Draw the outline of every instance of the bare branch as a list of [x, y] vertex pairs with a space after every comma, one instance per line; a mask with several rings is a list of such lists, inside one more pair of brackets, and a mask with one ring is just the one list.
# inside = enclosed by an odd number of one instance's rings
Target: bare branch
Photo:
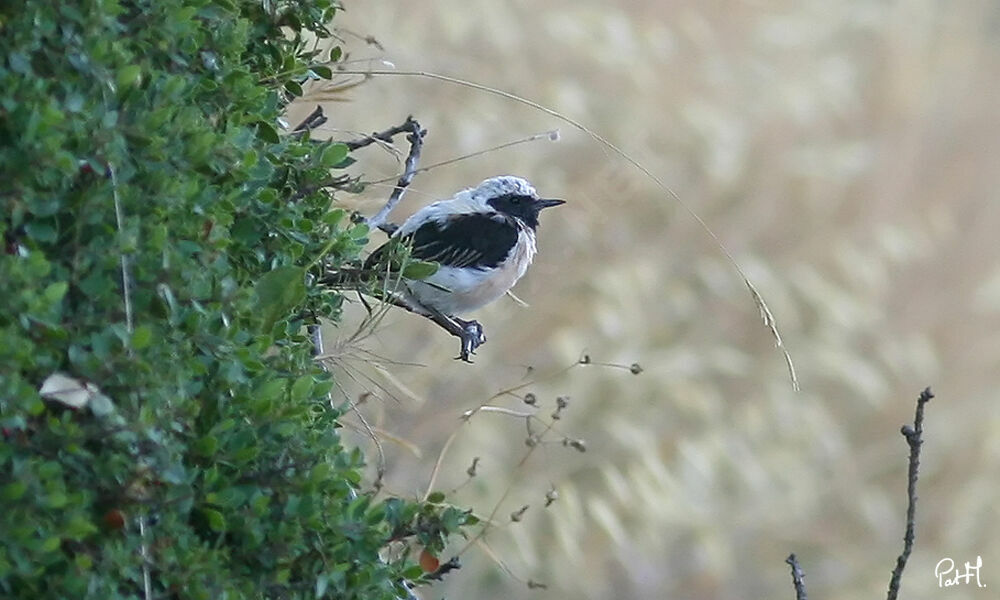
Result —
[[422, 148], [423, 138], [427, 132], [409, 115], [404, 123], [381, 134], [377, 134], [352, 142], [347, 143], [352, 150], [362, 146], [358, 144], [367, 145], [377, 140], [386, 141], [391, 140], [391, 136], [405, 131], [409, 132], [407, 139], [410, 144], [410, 150], [404, 164], [404, 170], [386, 204], [379, 212], [367, 221], [370, 228], [379, 228], [390, 234], [395, 230], [395, 226], [387, 223], [388, 216], [401, 200], [403, 195], [415, 176]]
[[408, 132], [412, 133], [420, 130], [419, 124], [413, 119], [411, 114], [402, 124], [387, 129], [381, 132], [375, 132], [371, 134], [357, 139], [344, 142], [351, 151], [356, 150], [367, 146], [377, 142], [391, 143], [394, 136], [404, 132]]
[[149, 567], [150, 559], [146, 537], [145, 516], [141, 515], [138, 518], [138, 522], [140, 534], [140, 555], [143, 561], [142, 572], [143, 580], [144, 600], [152, 600], [152, 585]]
[[887, 600], [896, 600], [899, 590], [901, 577], [912, 549], [915, 536], [915, 514], [917, 498], [916, 487], [918, 476], [920, 451], [922, 443], [922, 428], [924, 405], [934, 397], [929, 386], [918, 396], [913, 427], [906, 425], [902, 426], [901, 433], [905, 438], [910, 449], [907, 492], [908, 502], [904, 540], [904, 548], [897, 560], [896, 566], [893, 570], [888, 591]]
[[325, 115], [321, 105], [317, 105], [316, 109], [311, 113], [298, 125], [293, 130], [293, 135], [300, 135], [307, 131], [310, 131], [326, 123], [328, 119]]
[[[120, 266], [122, 282], [122, 291], [126, 322], [126, 330], [130, 333], [134, 332], [133, 313], [131, 299], [131, 286], [129, 274], [129, 268], [128, 257], [123, 251], [120, 256]], [[124, 218], [119, 197], [118, 182], [115, 169], [113, 165], [109, 163], [106, 170], [108, 178], [110, 179], [112, 186], [112, 194], [116, 220], [117, 229], [120, 236], [122, 231]], [[131, 345], [128, 353], [131, 353]]]
[[[918, 479], [920, 450], [922, 445], [922, 428], [924, 407], [934, 396], [929, 387], [923, 390], [917, 400], [914, 422], [912, 428], [909, 424], [901, 426], [901, 432], [910, 447], [907, 492], [908, 502], [903, 549], [897, 560], [889, 585], [887, 600], [897, 600], [902, 574], [912, 550], [915, 537], [916, 486]], [[804, 575], [793, 552], [785, 561], [791, 566], [797, 600], [807, 600], [803, 579]]]
[[790, 565], [792, 577], [796, 595], [796, 600], [807, 600], [807, 595], [804, 580], [804, 574], [799, 565], [796, 555], [793, 553], [788, 556], [785, 562]]
[[792, 583], [795, 587], [795, 600], [807, 600], [806, 593], [806, 585], [803, 579], [807, 575], [802, 572], [802, 567], [799, 566], [799, 559], [795, 557], [795, 553], [793, 551], [785, 560], [792, 568]]

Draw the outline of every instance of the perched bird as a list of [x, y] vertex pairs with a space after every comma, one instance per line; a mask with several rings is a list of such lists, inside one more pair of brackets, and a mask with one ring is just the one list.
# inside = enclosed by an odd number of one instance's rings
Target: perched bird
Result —
[[395, 239], [407, 245], [412, 258], [439, 264], [435, 273], [423, 280], [403, 280], [400, 299], [403, 305], [412, 311], [430, 318], [462, 339], [461, 359], [468, 361], [470, 354], [486, 340], [481, 327], [476, 321], [465, 321], [457, 317], [481, 307], [503, 296], [524, 275], [536, 252], [536, 232], [539, 214], [542, 209], [563, 204], [563, 200], [539, 198], [535, 188], [527, 181], [517, 176], [500, 176], [485, 180], [476, 187], [463, 190], [451, 198], [428, 205], [411, 216], [392, 235], [391, 240], [374, 252], [365, 264], [376, 265]]

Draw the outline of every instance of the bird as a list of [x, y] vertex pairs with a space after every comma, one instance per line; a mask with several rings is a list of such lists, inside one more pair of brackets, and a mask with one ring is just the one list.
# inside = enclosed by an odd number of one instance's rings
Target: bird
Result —
[[365, 266], [379, 268], [395, 243], [406, 244], [412, 259], [437, 263], [437, 271], [421, 280], [402, 279], [398, 299], [404, 308], [431, 319], [462, 340], [461, 359], [470, 362], [469, 357], [486, 339], [481, 326], [477, 321], [467, 321], [459, 317], [484, 306], [506, 294], [526, 272], [536, 253], [536, 235], [541, 210], [565, 204], [565, 200], [539, 197], [537, 190], [525, 179], [511, 174], [486, 179], [476, 186], [459, 191], [451, 198], [435, 202], [419, 210], [403, 222], [391, 235], [389, 240], [369, 256]]

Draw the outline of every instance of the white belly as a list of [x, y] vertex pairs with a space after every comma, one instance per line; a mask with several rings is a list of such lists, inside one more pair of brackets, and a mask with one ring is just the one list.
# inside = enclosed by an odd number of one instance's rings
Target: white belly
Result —
[[[408, 294], [417, 304], [432, 308], [447, 315], [456, 316], [475, 310], [503, 296], [523, 276], [531, 262], [535, 251], [534, 237], [529, 230], [528, 235], [522, 235], [506, 261], [498, 269], [482, 270], [441, 266], [435, 274], [424, 280], [406, 282]], [[415, 309], [420, 312], [420, 306], [414, 305]]]

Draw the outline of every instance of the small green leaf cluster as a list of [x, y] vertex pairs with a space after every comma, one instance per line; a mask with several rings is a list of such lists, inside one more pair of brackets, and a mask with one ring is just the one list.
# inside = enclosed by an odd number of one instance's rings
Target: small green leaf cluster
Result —
[[[468, 513], [438, 502], [378, 501], [361, 491], [362, 453], [343, 447], [338, 431], [339, 408], [330, 403], [334, 380], [315, 363], [305, 326], [314, 318], [338, 319], [342, 295], [310, 283], [315, 264], [354, 264], [367, 240], [367, 226], [351, 223], [319, 185], [351, 160], [345, 145], [278, 133], [281, 113], [309, 79], [329, 78], [340, 49], [322, 57], [307, 40], [330, 36], [325, 28], [338, 8], [332, 1], [232, 0], [28, 0], [0, 10], [0, 283], [0, 597], [144, 598], [147, 579], [154, 598], [405, 598], [408, 585], [426, 580], [408, 546], [440, 551], [448, 536], [474, 520]], [[75, 389], [40, 392], [44, 381], [62, 382]]]

